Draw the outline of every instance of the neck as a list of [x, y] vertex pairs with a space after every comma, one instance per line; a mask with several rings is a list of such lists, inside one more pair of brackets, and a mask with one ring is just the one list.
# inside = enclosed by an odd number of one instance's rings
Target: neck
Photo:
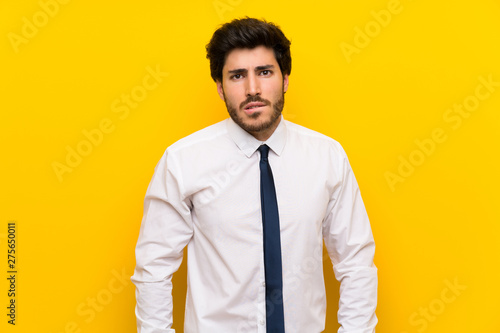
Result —
[[258, 140], [261, 141], [266, 141], [274, 132], [278, 126], [281, 120], [281, 117], [279, 117], [277, 121], [274, 123], [268, 128], [264, 129], [260, 131], [256, 131], [248, 132], [253, 136]]

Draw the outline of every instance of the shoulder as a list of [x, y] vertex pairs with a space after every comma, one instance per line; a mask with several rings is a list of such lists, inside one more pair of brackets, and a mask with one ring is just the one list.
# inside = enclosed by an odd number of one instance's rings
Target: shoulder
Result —
[[226, 119], [219, 122], [204, 128], [193, 133], [175, 142], [167, 148], [167, 152], [173, 153], [186, 150], [197, 149], [201, 149], [206, 146], [213, 145], [216, 141], [220, 140], [224, 140], [227, 135], [227, 127], [226, 125], [227, 119]]
[[165, 149], [162, 156], [154, 169], [160, 168], [165, 170], [169, 169], [171, 172], [185, 170], [191, 166], [195, 166], [206, 162], [211, 149], [220, 145], [221, 142], [227, 141], [228, 136], [227, 133], [226, 119], [197, 131], [187, 136], [180, 139], [169, 146]]
[[303, 126], [293, 123], [289, 121], [285, 120], [286, 125], [289, 138], [291, 140], [306, 146], [310, 149], [317, 149], [325, 151], [326, 150], [336, 154], [345, 155], [345, 151], [340, 143], [334, 139], [326, 135]]

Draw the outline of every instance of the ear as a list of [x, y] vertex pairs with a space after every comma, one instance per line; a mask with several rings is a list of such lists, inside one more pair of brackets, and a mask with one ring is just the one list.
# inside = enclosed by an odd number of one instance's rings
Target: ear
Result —
[[221, 99], [224, 101], [224, 95], [222, 83], [222, 82], [218, 80], [216, 81], [217, 89], [218, 93]]
[[289, 80], [289, 75], [287, 74], [285, 74], [283, 78], [283, 92], [286, 92], [288, 88]]

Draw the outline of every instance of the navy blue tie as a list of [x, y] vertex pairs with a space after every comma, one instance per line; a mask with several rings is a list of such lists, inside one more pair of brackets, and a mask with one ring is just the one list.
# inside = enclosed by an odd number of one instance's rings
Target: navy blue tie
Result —
[[267, 333], [285, 333], [282, 290], [282, 268], [281, 255], [280, 232], [278, 208], [276, 194], [272, 172], [268, 160], [269, 147], [266, 145], [261, 145], [258, 149], [261, 155], [260, 164], [261, 204], [263, 226], [264, 248], [265, 279], [266, 291], [266, 319]]

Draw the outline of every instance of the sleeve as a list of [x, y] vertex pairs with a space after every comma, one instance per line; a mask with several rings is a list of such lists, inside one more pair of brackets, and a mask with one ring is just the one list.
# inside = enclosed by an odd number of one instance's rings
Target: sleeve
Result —
[[177, 271], [182, 261], [183, 250], [191, 238], [193, 233], [190, 204], [184, 196], [182, 180], [174, 159], [170, 157], [167, 149], [157, 165], [153, 176], [146, 193], [144, 204], [144, 212], [138, 240], [136, 247], [136, 265], [134, 273], [131, 279], [136, 287], [136, 307], [137, 329], [138, 333], [174, 333], [176, 330], [171, 329], [173, 305], [172, 298], [172, 285], [171, 280], [173, 273]]
[[337, 333], [373, 333], [378, 320], [375, 313], [377, 302], [377, 287], [378, 283], [377, 270], [373, 262], [375, 246], [369, 220], [360, 193], [358, 185], [344, 150], [340, 147], [340, 161], [336, 164], [341, 180], [334, 188], [328, 207], [327, 214], [323, 224], [323, 235], [328, 252], [333, 265], [335, 277], [340, 283], [340, 296], [338, 316], [338, 321], [341, 326]]

